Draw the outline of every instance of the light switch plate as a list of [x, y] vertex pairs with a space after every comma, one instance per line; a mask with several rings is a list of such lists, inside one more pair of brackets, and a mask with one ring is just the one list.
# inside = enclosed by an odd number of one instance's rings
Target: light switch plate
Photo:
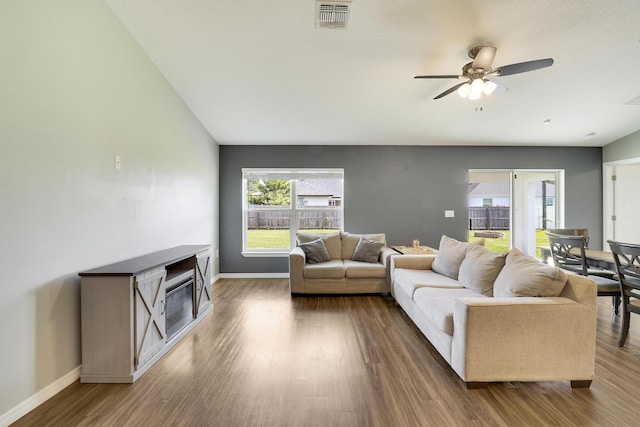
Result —
[[454, 210], [445, 210], [445, 217], [448, 218], [453, 218], [455, 215]]

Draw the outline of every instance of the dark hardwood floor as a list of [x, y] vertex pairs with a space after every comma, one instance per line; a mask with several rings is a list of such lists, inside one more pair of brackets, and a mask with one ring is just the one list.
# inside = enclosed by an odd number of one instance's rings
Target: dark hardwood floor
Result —
[[627, 426], [640, 425], [640, 316], [633, 317], [629, 338], [624, 348], [617, 348], [619, 320], [611, 321], [609, 298], [600, 298], [598, 305], [598, 329], [595, 379], [589, 389], [571, 389], [568, 382], [510, 383], [491, 384], [487, 389], [469, 390], [432, 347], [390, 296], [322, 297], [289, 297], [287, 280], [219, 280], [213, 287], [215, 311], [135, 384], [73, 384], [14, 424], [18, 426], [366, 426]]

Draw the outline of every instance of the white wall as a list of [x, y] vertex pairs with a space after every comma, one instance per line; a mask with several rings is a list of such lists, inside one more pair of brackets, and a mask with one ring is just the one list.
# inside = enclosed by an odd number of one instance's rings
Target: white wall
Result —
[[[0, 425], [8, 422], [44, 389], [74, 371], [81, 363], [80, 340], [79, 271], [181, 244], [214, 244], [217, 248], [218, 228], [218, 146], [131, 37], [102, 0], [5, 0], [0, 6], [0, 251]], [[113, 169], [115, 154], [122, 156], [122, 170]]]
[[640, 131], [638, 131], [611, 143], [603, 147], [603, 162], [610, 162], [636, 158], [640, 158]]

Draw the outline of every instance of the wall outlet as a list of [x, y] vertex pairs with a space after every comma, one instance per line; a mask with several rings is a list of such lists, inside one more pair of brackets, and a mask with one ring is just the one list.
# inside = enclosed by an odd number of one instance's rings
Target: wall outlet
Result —
[[121, 169], [122, 166], [121, 161], [121, 156], [119, 155], [115, 155], [114, 158], [114, 168], [117, 169]]
[[216, 249], [215, 252], [215, 257], [218, 258], [219, 258], [219, 249]]
[[445, 210], [445, 218], [453, 218], [455, 215], [454, 210]]

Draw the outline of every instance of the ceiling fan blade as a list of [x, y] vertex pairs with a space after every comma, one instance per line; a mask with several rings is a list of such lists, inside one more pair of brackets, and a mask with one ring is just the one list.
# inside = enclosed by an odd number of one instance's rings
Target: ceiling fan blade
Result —
[[510, 75], [527, 72], [551, 66], [555, 61], [551, 58], [545, 58], [547, 59], [542, 59], [524, 62], [502, 66], [494, 70], [498, 76], [503, 76]]
[[497, 48], [492, 46], [481, 46], [475, 55], [473, 62], [472, 68], [478, 70], [476, 69], [488, 70], [490, 69], [496, 53]]
[[441, 98], [453, 92], [454, 92], [460, 87], [469, 82], [467, 81], [464, 82], [459, 84], [458, 84], [452, 87], [435, 97], [434, 96], [434, 100], [440, 99]]
[[420, 79], [456, 79], [460, 77], [459, 75], [424, 75], [422, 76], [416, 76], [413, 78]]

